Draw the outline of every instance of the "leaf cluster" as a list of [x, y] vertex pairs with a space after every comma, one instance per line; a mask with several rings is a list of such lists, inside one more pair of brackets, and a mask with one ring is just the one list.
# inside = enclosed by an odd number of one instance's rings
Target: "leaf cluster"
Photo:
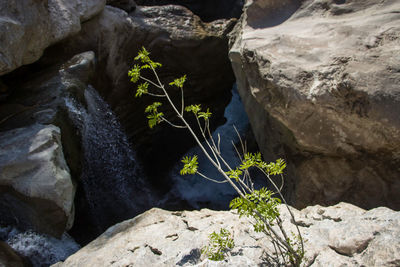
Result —
[[207, 256], [207, 258], [213, 261], [220, 261], [225, 259], [225, 255], [228, 251], [234, 247], [234, 241], [232, 237], [231, 238], [231, 233], [226, 229], [225, 228], [221, 228], [219, 233], [214, 232], [209, 235], [209, 244], [206, 246], [202, 248], [201, 252]]
[[180, 172], [181, 175], [191, 174], [195, 174], [197, 172], [198, 168], [198, 163], [197, 159], [198, 159], [197, 155], [196, 155], [192, 157], [187, 156], [183, 157], [184, 158], [180, 161], [185, 164], [184, 165]]
[[278, 206], [282, 201], [278, 198], [273, 197], [274, 193], [264, 187], [259, 190], [255, 190], [250, 193], [246, 194], [245, 197], [238, 197], [234, 199], [230, 202], [230, 208], [238, 211], [240, 217], [244, 216], [248, 217], [252, 217], [256, 219], [256, 223], [254, 225], [254, 230], [257, 232], [263, 232], [267, 231], [266, 226], [264, 220], [267, 221], [272, 226], [274, 221], [279, 215]]
[[149, 127], [152, 128], [163, 120], [164, 113], [158, 111], [158, 106], [159, 108], [162, 104], [159, 102], [154, 102], [154, 103], [146, 107], [145, 112], [146, 113], [151, 113], [146, 117], [149, 119], [148, 122]]

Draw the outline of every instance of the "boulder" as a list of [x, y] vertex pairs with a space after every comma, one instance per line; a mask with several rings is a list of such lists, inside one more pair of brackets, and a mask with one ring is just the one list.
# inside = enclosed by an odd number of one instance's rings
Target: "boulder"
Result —
[[106, 0], [91, 0], [87, 1], [75, 0], [52, 0], [46, 1], [24, 0], [1, 1], [0, 6], [0, 75], [7, 73], [23, 65], [29, 64], [39, 59], [45, 48], [67, 37], [79, 32], [81, 28], [81, 23], [91, 18], [100, 12], [104, 7]]
[[400, 56], [400, 27], [399, 2], [394, 0], [374, 1], [370, 0], [364, 1], [349, 0], [345, 1], [328, 0], [286, 1], [256, 0], [246, 2], [245, 12], [240, 23], [232, 34], [230, 56], [238, 84], [238, 88], [245, 104], [256, 139], [265, 158], [286, 157], [292, 169], [288, 173], [290, 184], [288, 196], [298, 208], [317, 203], [328, 205], [344, 200], [367, 208], [383, 205], [400, 210], [400, 201], [397, 196], [400, 189]]
[[62, 65], [43, 70], [39, 73], [28, 69], [28, 75], [21, 75], [18, 71], [9, 75], [6, 80], [12, 93], [0, 107], [0, 178], [0, 206], [1, 222], [8, 224], [17, 225], [23, 229], [31, 229], [59, 237], [64, 231], [72, 226], [74, 219], [74, 213], [73, 204], [75, 192], [74, 184], [81, 175], [82, 155], [81, 140], [77, 127], [69, 116], [67, 99], [72, 98], [84, 104], [84, 92], [93, 75], [95, 58], [93, 52], [86, 52], [77, 55]]
[[0, 241], [0, 266], [9, 267], [7, 266], [12, 267], [12, 266], [17, 267], [22, 267], [26, 266], [24, 262], [24, 259], [19, 256], [8, 244], [2, 241]]
[[[214, 211], [206, 209], [199, 211], [172, 212], [154, 208], [134, 218], [111, 227], [103, 234], [63, 262], [58, 263], [52, 266], [127, 266], [131, 265], [138, 266], [259, 266], [268, 265], [263, 257], [263, 253], [272, 253], [272, 246], [264, 235], [254, 232], [248, 220], [228, 211]], [[379, 208], [367, 211], [346, 203], [341, 203], [332, 207], [313, 206], [301, 211], [292, 209], [300, 225], [300, 230], [305, 241], [305, 255], [304, 262], [305, 266], [387, 266], [399, 264], [400, 259], [400, 245], [399, 241], [400, 233], [398, 226], [400, 222], [400, 213], [386, 208]], [[228, 253], [225, 260], [220, 262], [212, 262], [205, 258], [200, 249], [208, 244], [208, 235], [214, 231], [218, 231], [222, 228], [226, 228], [232, 233], [235, 244], [234, 248]], [[284, 225], [290, 230], [296, 231], [285, 208], [281, 205], [280, 209]]]
[[23, 229], [32, 229], [41, 232], [59, 236], [68, 228], [72, 226], [74, 213], [73, 204], [75, 190], [71, 178], [63, 153], [59, 128], [52, 125], [35, 124], [28, 127], [19, 128], [0, 133], [0, 141], [1, 145], [0, 152], [0, 205], [1, 223], [17, 225]]

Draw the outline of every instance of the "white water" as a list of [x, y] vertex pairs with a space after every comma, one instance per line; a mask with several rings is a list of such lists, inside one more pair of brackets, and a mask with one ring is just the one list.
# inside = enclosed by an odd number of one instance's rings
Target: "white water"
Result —
[[[180, 176], [179, 171], [182, 167], [182, 163], [178, 163], [174, 168], [171, 174], [174, 184], [172, 192], [180, 198], [186, 200], [189, 204], [195, 208], [199, 208], [205, 206], [217, 209], [228, 209], [229, 201], [236, 196], [236, 193], [228, 183], [218, 184], [203, 178], [197, 175], [185, 176]], [[232, 97], [231, 101], [225, 110], [224, 116], [227, 120], [225, 124], [219, 127], [214, 131], [213, 136], [216, 143], [219, 134], [221, 138], [220, 146], [222, 154], [232, 168], [237, 166], [240, 162], [232, 143], [239, 143], [239, 138], [233, 127], [235, 126], [242, 137], [245, 133], [249, 126], [248, 118], [235, 87], [232, 91]], [[216, 180], [221, 180], [219, 173], [203, 154], [199, 147], [195, 147], [189, 151], [186, 155], [199, 155], [199, 171], [207, 176]]]
[[100, 234], [110, 226], [125, 219], [131, 218], [144, 210], [151, 205], [151, 199], [149, 191], [140, 176], [138, 165], [135, 159], [136, 155], [131, 148], [126, 136], [124, 133], [120, 124], [108, 105], [101, 97], [93, 87], [89, 86], [85, 92], [86, 108], [70, 98], [66, 99], [66, 104], [69, 110], [71, 118], [81, 131], [84, 154], [83, 172], [81, 177], [87, 201], [90, 207], [91, 217]]
[[39, 234], [32, 231], [21, 232], [13, 227], [0, 227], [0, 240], [3, 240], [11, 246], [16, 251], [21, 255], [27, 257], [31, 262], [34, 267], [48, 266], [57, 262], [65, 260], [70, 255], [76, 252], [80, 247], [68, 234], [64, 233], [61, 239], [57, 239], [53, 237], [42, 234]]

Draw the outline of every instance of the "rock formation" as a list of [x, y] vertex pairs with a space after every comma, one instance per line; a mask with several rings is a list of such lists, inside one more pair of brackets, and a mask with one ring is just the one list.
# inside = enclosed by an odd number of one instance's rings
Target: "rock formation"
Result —
[[80, 173], [81, 157], [79, 139], [75, 127], [68, 117], [65, 97], [72, 96], [82, 100], [83, 94], [94, 68], [94, 52], [89, 52], [78, 55], [60, 67], [29, 76], [12, 84], [9, 89], [12, 93], [6, 104], [2, 104], [0, 108], [1, 119], [0, 132], [0, 180], [1, 188], [0, 205], [1, 223], [16, 225], [23, 229], [31, 229], [56, 236], [60, 236], [67, 229], [71, 228], [74, 218], [74, 211], [73, 207], [75, 191], [75, 187], [70, 174], [76, 179]]
[[239, 18], [242, 12], [243, 0], [221, 0], [217, 1], [213, 0], [136, 0], [137, 5], [149, 6], [166, 5], [171, 4], [184, 6], [189, 9], [195, 14], [199, 16], [203, 21], [208, 22], [219, 19]]
[[[268, 265], [263, 257], [263, 253], [272, 253], [272, 246], [264, 235], [254, 232], [246, 218], [239, 219], [237, 215], [227, 211], [213, 211], [205, 209], [198, 211], [171, 212], [158, 209], [153, 209], [132, 219], [113, 226], [95, 240], [70, 257], [63, 263], [59, 263], [52, 266], [127, 266], [131, 264], [137, 266], [259, 266]], [[394, 266], [400, 263], [400, 231], [398, 227], [400, 220], [400, 213], [386, 208], [379, 208], [367, 211], [346, 203], [341, 203], [332, 207], [313, 206], [301, 211], [293, 210], [299, 222], [301, 231], [305, 242], [305, 266]], [[201, 253], [201, 248], [208, 244], [208, 235], [214, 231], [218, 231], [226, 227], [233, 235], [235, 246], [228, 254], [225, 261], [213, 262], [206, 259]], [[280, 209], [284, 219], [284, 225], [295, 231], [285, 208], [281, 205]]]
[[333, 0], [282, 1], [256, 0], [248, 1], [240, 24], [232, 34], [230, 56], [238, 84], [239, 91], [245, 104], [258, 143], [265, 158], [272, 158], [285, 155], [293, 168], [288, 178], [294, 186], [288, 196], [299, 207], [317, 203], [329, 205], [343, 200], [368, 208], [384, 205], [400, 210], [398, 194], [400, 187], [400, 86], [400, 25], [400, 2], [391, 0], [377, 1]]
[[0, 4], [0, 75], [7, 73], [23, 65], [32, 63], [40, 58], [45, 48], [67, 37], [79, 32], [81, 28], [81, 23], [91, 18], [95, 15], [102, 11], [105, 5], [106, 0], [90, 0], [86, 1], [72, 0], [53, 0], [45, 1], [23, 0], [12, 0], [8, 1], [2, 1]]

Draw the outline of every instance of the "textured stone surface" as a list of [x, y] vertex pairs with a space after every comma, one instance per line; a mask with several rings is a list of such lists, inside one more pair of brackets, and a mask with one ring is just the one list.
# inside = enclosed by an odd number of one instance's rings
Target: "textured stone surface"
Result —
[[106, 0], [50, 0], [46, 1], [24, 0], [11, 0], [0, 2], [0, 75], [7, 73], [23, 65], [29, 64], [39, 59], [45, 48], [67, 37], [77, 33], [81, 28], [81, 23], [89, 19], [100, 12], [104, 7]]
[[332, 204], [342, 200], [351, 202], [363, 207], [374, 207], [384, 205], [400, 210], [400, 202], [396, 192], [400, 191], [400, 86], [400, 14], [400, 2], [391, 0], [377, 1], [335, 1], [331, 0], [281, 1], [258, 0], [247, 2], [245, 14], [232, 36], [230, 56], [238, 83], [239, 92], [244, 100], [256, 138], [265, 157], [285, 156], [294, 167], [289, 173], [289, 180], [294, 181], [290, 197], [299, 208], [314, 203]]
[[93, 52], [86, 52], [75, 56], [61, 66], [56, 66], [38, 73], [34, 71], [24, 75], [17, 73], [7, 77], [11, 94], [6, 99], [0, 106], [0, 149], [1, 167], [0, 176], [2, 180], [0, 188], [1, 201], [0, 206], [1, 220], [5, 223], [18, 226], [24, 229], [32, 228], [40, 232], [58, 236], [71, 227], [74, 220], [73, 202], [75, 190], [71, 178], [79, 179], [81, 171], [82, 158], [80, 138], [74, 125], [68, 115], [68, 109], [65, 98], [72, 97], [78, 101], [83, 102], [83, 94], [93, 74], [95, 61]]
[[242, 12], [243, 0], [217, 0], [219, 1], [211, 0], [136, 0], [136, 4], [146, 6], [165, 5], [172, 4], [176, 5], [180, 5], [184, 6], [200, 17], [204, 21], [210, 21], [225, 18], [239, 18]]
[[73, 203], [75, 191], [70, 175], [69, 170], [64, 158], [61, 142], [60, 129], [51, 125], [42, 125], [36, 124], [25, 128], [19, 128], [4, 132], [0, 132], [0, 176], [1, 222], [8, 224], [15, 224], [22, 228], [32, 228], [38, 231], [60, 236], [67, 227], [68, 221], [73, 222]]
[[[70, 257], [63, 263], [59, 263], [54, 266], [127, 266], [131, 265], [138, 266], [259, 266], [266, 263], [262, 258], [263, 251], [270, 253], [271, 246], [263, 235], [255, 233], [250, 227], [249, 222], [228, 211], [213, 211], [205, 209], [198, 211], [170, 212], [158, 209], [153, 209], [143, 214], [109, 228], [105, 233]], [[346, 203], [341, 203], [332, 207], [313, 206], [301, 211], [293, 210], [299, 222], [301, 231], [305, 242], [305, 266], [397, 266], [400, 262], [400, 231], [398, 227], [400, 220], [400, 214], [386, 208], [378, 208], [370, 211], [366, 211]], [[200, 253], [201, 248], [208, 243], [208, 235], [214, 231], [218, 231], [224, 226], [234, 235], [235, 247], [228, 255], [226, 261], [218, 262], [213, 262], [206, 259]], [[294, 230], [287, 212], [281, 207], [282, 216], [288, 229]]]

